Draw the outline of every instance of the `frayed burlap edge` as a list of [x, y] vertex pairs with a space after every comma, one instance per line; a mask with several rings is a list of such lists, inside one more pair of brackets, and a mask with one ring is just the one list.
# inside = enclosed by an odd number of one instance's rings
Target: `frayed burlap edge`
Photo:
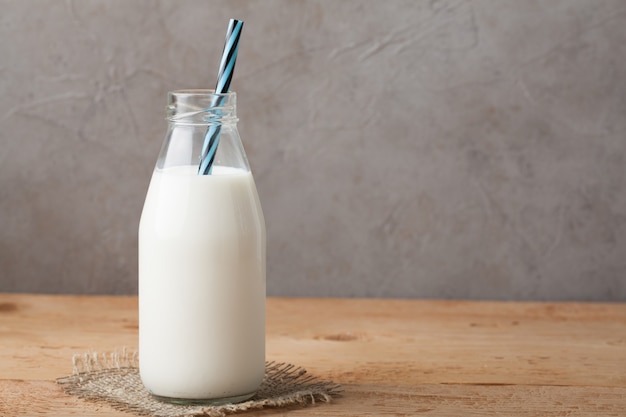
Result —
[[321, 381], [317, 378], [306, 373], [305, 369], [287, 363], [266, 362], [266, 371], [264, 380], [258, 392], [249, 400], [241, 403], [216, 405], [182, 405], [162, 402], [149, 394], [142, 385], [138, 370], [138, 353], [123, 350], [107, 353], [90, 352], [72, 356], [73, 374], [56, 380], [65, 392], [89, 401], [106, 403], [118, 410], [146, 416], [165, 417], [222, 417], [228, 414], [269, 407], [304, 406], [318, 402], [330, 402], [332, 398], [342, 395], [340, 386], [330, 381]]

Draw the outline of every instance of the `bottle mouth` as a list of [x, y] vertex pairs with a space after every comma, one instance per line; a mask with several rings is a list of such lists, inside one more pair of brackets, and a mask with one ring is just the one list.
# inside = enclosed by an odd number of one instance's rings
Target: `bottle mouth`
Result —
[[233, 123], [237, 122], [236, 109], [236, 92], [219, 93], [215, 93], [214, 90], [204, 89], [186, 89], [168, 92], [168, 104], [166, 109], [167, 115], [167, 120], [174, 123], [185, 124], [204, 125]]

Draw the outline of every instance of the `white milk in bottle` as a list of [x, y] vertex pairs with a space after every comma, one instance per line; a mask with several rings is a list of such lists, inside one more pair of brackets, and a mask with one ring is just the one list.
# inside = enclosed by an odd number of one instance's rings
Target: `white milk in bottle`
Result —
[[[178, 402], [212, 402], [241, 401], [254, 395], [264, 377], [265, 345], [265, 225], [257, 191], [236, 127], [235, 93], [222, 94], [220, 107], [214, 108], [215, 95], [203, 90], [170, 92], [168, 112], [169, 129], [148, 189], [139, 227], [139, 355], [141, 379], [148, 391], [162, 399]], [[211, 175], [198, 175], [198, 160], [208, 123], [220, 123], [221, 135]]]

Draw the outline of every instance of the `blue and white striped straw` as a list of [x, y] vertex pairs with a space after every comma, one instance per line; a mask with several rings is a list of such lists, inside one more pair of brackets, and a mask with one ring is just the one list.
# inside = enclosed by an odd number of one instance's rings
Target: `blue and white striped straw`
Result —
[[[241, 33], [243, 22], [235, 19], [231, 19], [227, 30], [224, 49], [222, 55], [215, 91], [215, 95], [227, 93], [233, 76], [238, 50], [238, 44]], [[204, 141], [198, 173], [200, 175], [211, 175], [216, 152], [219, 143], [221, 128], [221, 124], [212, 124], [207, 130]], [[223, 96], [216, 96], [211, 107], [216, 107], [222, 104]]]

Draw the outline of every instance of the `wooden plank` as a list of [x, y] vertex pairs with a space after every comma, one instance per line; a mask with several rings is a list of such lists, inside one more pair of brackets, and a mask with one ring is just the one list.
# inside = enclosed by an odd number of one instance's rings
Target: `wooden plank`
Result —
[[56, 383], [50, 381], [20, 380], [0, 380], [0, 416], [13, 417], [31, 417], [36, 415], [55, 416], [67, 416], [102, 417], [106, 416], [115, 417], [121, 416], [128, 417], [129, 414], [115, 410], [107, 404], [97, 403], [89, 403], [73, 396], [66, 395]]
[[[279, 321], [272, 320], [269, 335], [270, 345], [278, 360], [294, 360], [309, 368], [346, 382], [391, 381], [401, 383], [470, 383], [497, 384], [626, 386], [626, 305], [600, 304], [574, 304], [492, 303], [368, 300], [306, 300], [302, 301], [276, 300], [271, 314], [282, 317]], [[312, 318], [303, 327], [303, 316]]]
[[[533, 415], [626, 415], [626, 304], [453, 302], [448, 301], [315, 299], [274, 299], [268, 299], [267, 318], [267, 358], [297, 364], [322, 378], [335, 380], [345, 386], [345, 396], [332, 404], [314, 408], [289, 410], [297, 415]], [[106, 297], [0, 294], [0, 415], [119, 415], [107, 406], [90, 404], [64, 394], [53, 381], [71, 373], [71, 355], [89, 350], [110, 351], [123, 347], [137, 348], [137, 297]], [[258, 415], [282, 415], [282, 411], [260, 411]]]
[[[329, 404], [319, 404], [307, 407], [292, 407], [285, 409], [272, 409], [245, 413], [246, 416], [292, 415], [297, 416], [413, 416], [417, 415], [438, 416], [539, 416], [597, 417], [624, 416], [626, 412], [626, 388], [596, 387], [592, 390], [583, 387], [438, 384], [399, 385], [379, 384], [345, 384], [343, 396]], [[116, 410], [106, 404], [89, 402], [64, 394], [56, 383], [46, 381], [0, 380], [0, 416], [30, 417], [34, 415], [99, 417], [103, 416], [120, 417], [130, 415]]]
[[136, 297], [95, 297], [0, 294], [0, 379], [17, 379], [52, 380], [72, 372], [71, 355], [91, 350], [111, 351], [124, 346], [136, 348], [138, 324]]

